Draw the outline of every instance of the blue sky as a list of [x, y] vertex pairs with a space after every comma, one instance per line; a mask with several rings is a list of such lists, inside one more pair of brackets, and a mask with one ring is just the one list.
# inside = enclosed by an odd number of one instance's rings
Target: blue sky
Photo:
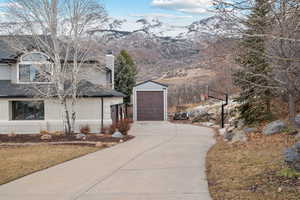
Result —
[[147, 17], [158, 18], [163, 21], [168, 21], [169, 23], [182, 24], [186, 24], [204, 17], [210, 15], [207, 11], [210, 5], [211, 0], [100, 0], [104, 5], [110, 16], [117, 18], [120, 18], [132, 20], [134, 18], [142, 17], [143, 16]]
[[[125, 19], [128, 21], [133, 21], [139, 18], [144, 17], [154, 19], [152, 18], [157, 18], [161, 21], [176, 25], [186, 25], [196, 20], [198, 20], [209, 15], [207, 10], [211, 4], [211, 0], [99, 0], [105, 7], [108, 12], [109, 16], [119, 19]], [[6, 0], [0, 0], [0, 4], [6, 2]]]

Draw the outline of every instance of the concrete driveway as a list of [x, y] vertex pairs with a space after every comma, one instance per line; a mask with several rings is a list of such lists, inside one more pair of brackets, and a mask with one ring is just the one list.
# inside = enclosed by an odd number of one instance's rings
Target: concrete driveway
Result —
[[134, 124], [131, 133], [137, 137], [130, 141], [56, 166], [33, 174], [4, 185], [0, 186], [0, 200], [48, 200], [207, 200], [211, 199], [208, 190], [205, 172], [205, 157], [208, 150], [214, 143], [213, 134], [210, 129], [187, 125], [172, 124], [167, 122], [140, 122]]

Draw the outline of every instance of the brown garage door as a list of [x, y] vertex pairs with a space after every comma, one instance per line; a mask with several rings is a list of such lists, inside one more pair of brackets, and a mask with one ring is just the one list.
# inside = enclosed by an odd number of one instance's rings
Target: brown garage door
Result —
[[137, 93], [137, 120], [140, 121], [159, 121], [164, 120], [164, 101], [163, 92], [161, 91], [140, 91], [138, 92]]

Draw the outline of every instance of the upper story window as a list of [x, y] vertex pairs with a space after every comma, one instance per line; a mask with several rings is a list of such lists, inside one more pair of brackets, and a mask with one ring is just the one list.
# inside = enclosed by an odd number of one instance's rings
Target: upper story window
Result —
[[23, 55], [20, 60], [20, 61], [17, 66], [18, 78], [18, 82], [21, 83], [47, 83], [51, 82], [51, 62], [49, 62], [49, 57], [46, 55], [42, 53], [38, 52], [33, 52]]

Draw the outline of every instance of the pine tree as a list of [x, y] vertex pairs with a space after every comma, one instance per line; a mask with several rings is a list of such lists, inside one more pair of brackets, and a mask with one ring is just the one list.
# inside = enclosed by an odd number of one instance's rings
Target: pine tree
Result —
[[244, 120], [246, 124], [250, 124], [264, 120], [269, 119], [271, 116], [270, 102], [272, 94], [272, 91], [267, 87], [269, 83], [265, 76], [271, 71], [265, 55], [265, 46], [264, 37], [261, 36], [269, 26], [269, 5], [267, 0], [256, 0], [256, 4], [248, 18], [246, 26], [247, 28], [243, 37], [240, 43], [240, 52], [236, 60], [241, 68], [239, 71], [234, 74], [234, 82], [241, 90], [239, 97], [235, 99], [240, 105], [238, 109], [240, 113], [240, 118]]
[[115, 89], [125, 94], [126, 96], [124, 100], [126, 104], [130, 102], [130, 98], [132, 94], [132, 90], [135, 84], [136, 84], [136, 80], [137, 70], [133, 60], [126, 50], [122, 50], [116, 59], [115, 78]]

